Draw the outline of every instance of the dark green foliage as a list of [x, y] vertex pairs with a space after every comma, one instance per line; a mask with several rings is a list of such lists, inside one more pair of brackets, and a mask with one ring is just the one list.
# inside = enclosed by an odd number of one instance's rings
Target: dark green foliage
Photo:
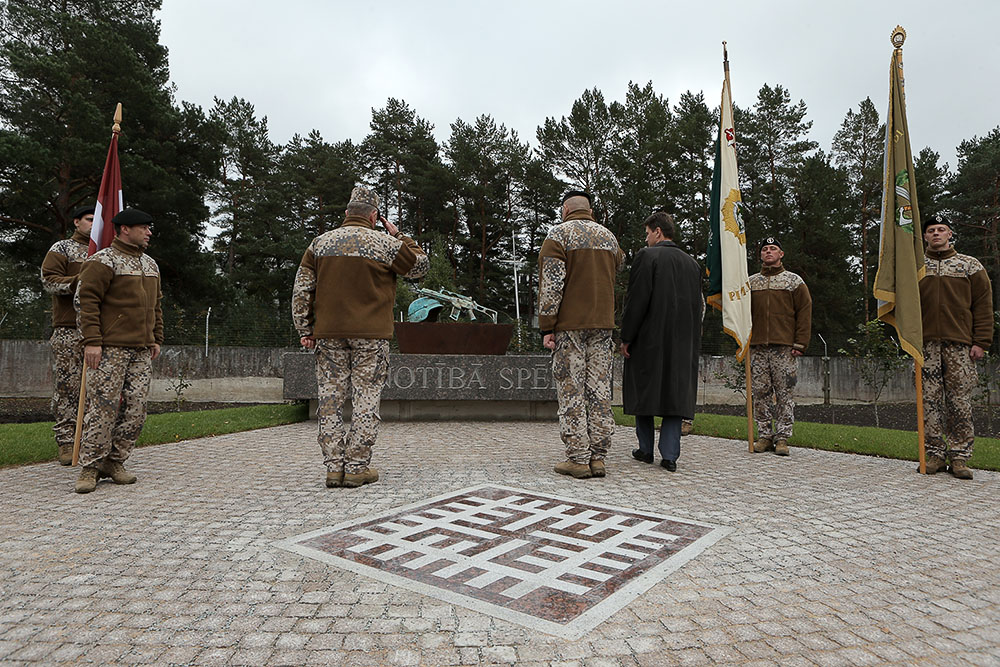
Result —
[[[285, 345], [297, 341], [289, 316], [291, 284], [305, 248], [314, 237], [340, 225], [352, 186], [361, 181], [375, 187], [383, 199], [382, 214], [418, 240], [432, 257], [426, 285], [470, 295], [511, 322], [515, 314], [511, 259], [520, 261], [518, 291], [522, 323], [530, 326], [536, 305], [538, 251], [549, 228], [558, 221], [560, 194], [571, 187], [593, 192], [596, 219], [616, 233], [628, 259], [644, 244], [642, 222], [656, 207], [666, 207], [679, 225], [679, 244], [700, 261], [704, 259], [712, 165], [720, 115], [700, 92], [685, 91], [672, 104], [649, 83], [630, 82], [621, 101], [607, 100], [599, 88], [584, 90], [565, 115], [548, 116], [537, 129], [535, 149], [491, 115], [451, 122], [449, 140], [439, 145], [432, 125], [403, 100], [391, 98], [372, 110], [369, 136], [359, 143], [326, 139], [315, 131], [295, 136], [285, 145], [275, 145], [251, 100], [216, 100], [210, 111], [173, 99], [166, 50], [159, 42], [158, 0], [0, 0], [0, 336], [46, 336], [49, 298], [41, 293], [37, 269], [48, 246], [70, 232], [69, 210], [95, 200], [117, 101], [125, 105], [120, 150], [125, 202], [152, 213], [156, 221], [150, 252], [162, 268], [167, 341], [203, 344], [208, 308], [210, 344]], [[870, 288], [877, 262], [884, 126], [869, 98], [847, 113], [827, 155], [808, 139], [807, 107], [782, 86], [767, 84], [734, 115], [751, 273], [758, 269], [757, 244], [768, 233], [782, 237], [786, 266], [804, 277], [814, 297], [813, 327], [836, 348], [873, 309]], [[1000, 133], [1000, 128], [962, 143], [954, 173], [927, 147], [914, 160], [921, 212], [952, 215], [960, 251], [980, 257], [996, 283], [1000, 269]], [[712, 353], [732, 353], [716, 312], [706, 316], [703, 350]], [[413, 297], [412, 287], [400, 282], [397, 315]], [[617, 288], [619, 309], [627, 282], [627, 266]]]
[[[837, 165], [844, 170], [850, 186], [849, 195], [854, 204], [853, 210], [848, 210], [843, 222], [844, 229], [850, 232], [854, 253], [860, 267], [862, 289], [859, 296], [863, 303], [863, 314], [866, 321], [869, 317], [869, 310], [875, 306], [869, 285], [873, 283], [878, 259], [878, 232], [881, 215], [882, 178], [885, 143], [885, 125], [881, 121], [869, 97], [860, 103], [858, 113], [849, 108], [841, 127], [833, 138], [833, 155]], [[918, 185], [920, 197], [920, 210], [924, 211], [924, 197]]]
[[957, 250], [980, 258], [990, 275], [993, 285], [994, 309], [1000, 311], [1000, 217], [1000, 125], [982, 137], [974, 137], [961, 143], [958, 148], [958, 168], [950, 184], [950, 195], [944, 199], [952, 217]]
[[0, 311], [36, 312], [49, 302], [37, 281], [37, 267], [49, 246], [73, 230], [69, 214], [77, 205], [94, 204], [111, 135], [112, 118], [116, 103], [123, 103], [124, 115], [119, 146], [125, 202], [153, 214], [156, 224], [150, 253], [160, 263], [166, 297], [198, 301], [212, 292], [210, 263], [199, 248], [206, 213], [204, 181], [217, 160], [201, 110], [189, 105], [175, 106], [170, 85], [166, 49], [158, 43], [159, 25], [152, 15], [161, 6], [157, 0], [118, 2], [91, 0], [55, 3], [42, 0], [19, 0], [0, 4], [0, 226], [0, 256], [12, 271], [27, 278], [18, 289], [0, 296]]

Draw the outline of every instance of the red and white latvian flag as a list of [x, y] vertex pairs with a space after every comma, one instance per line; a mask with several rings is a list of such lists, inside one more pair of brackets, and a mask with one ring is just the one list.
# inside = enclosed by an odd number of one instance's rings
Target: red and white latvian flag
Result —
[[123, 208], [123, 201], [121, 179], [118, 155], [118, 132], [113, 132], [96, 204], [88, 252], [88, 256], [104, 248], [110, 246], [114, 238], [114, 228], [111, 221]]

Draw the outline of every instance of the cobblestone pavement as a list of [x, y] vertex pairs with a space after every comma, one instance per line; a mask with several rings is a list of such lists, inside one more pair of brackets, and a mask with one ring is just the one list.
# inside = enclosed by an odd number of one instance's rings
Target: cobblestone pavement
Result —
[[[703, 663], [857, 665], [892, 663], [1000, 665], [1000, 474], [978, 471], [973, 482], [916, 475], [913, 463], [798, 449], [788, 458], [746, 454], [745, 443], [695, 436], [685, 437], [677, 474], [631, 460], [632, 429], [618, 429], [603, 479], [575, 480], [550, 471], [563, 452], [556, 424], [384, 424], [373, 460], [383, 479], [359, 489], [327, 489], [313, 422], [136, 450], [128, 468], [140, 477], [134, 486], [115, 486], [104, 480], [89, 496], [72, 493], [75, 472], [52, 463], [0, 470], [0, 662], [62, 663], [442, 665], [459, 664], [645, 665]], [[477, 484], [494, 483], [732, 527], [734, 531], [575, 642], [490, 617], [279, 549], [275, 541]]]

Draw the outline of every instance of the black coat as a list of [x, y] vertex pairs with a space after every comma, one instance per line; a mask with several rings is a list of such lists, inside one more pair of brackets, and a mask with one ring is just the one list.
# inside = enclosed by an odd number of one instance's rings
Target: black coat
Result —
[[624, 413], [634, 415], [649, 415], [693, 418], [697, 394], [698, 371], [704, 303], [701, 292], [702, 274], [698, 263], [671, 241], [662, 241], [654, 246], [642, 249], [636, 254], [631, 268], [621, 330], [622, 341], [629, 344], [629, 356], [624, 363], [623, 392]]

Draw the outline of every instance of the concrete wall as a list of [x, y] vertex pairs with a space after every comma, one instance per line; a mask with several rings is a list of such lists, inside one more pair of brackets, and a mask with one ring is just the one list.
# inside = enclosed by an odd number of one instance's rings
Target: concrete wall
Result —
[[[172, 401], [180, 374], [193, 385], [184, 390], [183, 396], [187, 401], [263, 402], [280, 402], [282, 398], [282, 355], [295, 349], [288, 348], [209, 347], [207, 357], [204, 348], [196, 346], [165, 346], [160, 357], [153, 365], [154, 377], [150, 395], [151, 400]], [[48, 341], [0, 340], [0, 397], [47, 397], [52, 392]], [[742, 383], [742, 368], [733, 371], [729, 357], [702, 356], [700, 369], [699, 404], [727, 403], [738, 404], [743, 402], [742, 396], [728, 389], [718, 375], [737, 373]], [[831, 400], [835, 402], [870, 401], [873, 394], [864, 384], [853, 360], [841, 356], [830, 359]], [[823, 402], [823, 363], [820, 357], [801, 357], [799, 361], [796, 400], [802, 403]], [[894, 376], [879, 400], [885, 402], [912, 402], [915, 397], [911, 362]], [[616, 400], [620, 400], [621, 356], [615, 356]]]
[[[187, 401], [202, 402], [212, 401], [231, 402], [282, 402], [282, 355], [291, 349], [283, 348], [209, 347], [207, 356], [204, 348], [196, 346], [163, 346], [160, 357], [153, 363], [153, 378], [150, 390], [150, 401], [169, 401], [176, 397], [176, 388], [182, 373], [185, 382], [192, 385], [183, 390], [183, 396]], [[0, 397], [45, 397], [51, 395], [52, 385], [49, 346], [48, 341], [0, 340]]]

